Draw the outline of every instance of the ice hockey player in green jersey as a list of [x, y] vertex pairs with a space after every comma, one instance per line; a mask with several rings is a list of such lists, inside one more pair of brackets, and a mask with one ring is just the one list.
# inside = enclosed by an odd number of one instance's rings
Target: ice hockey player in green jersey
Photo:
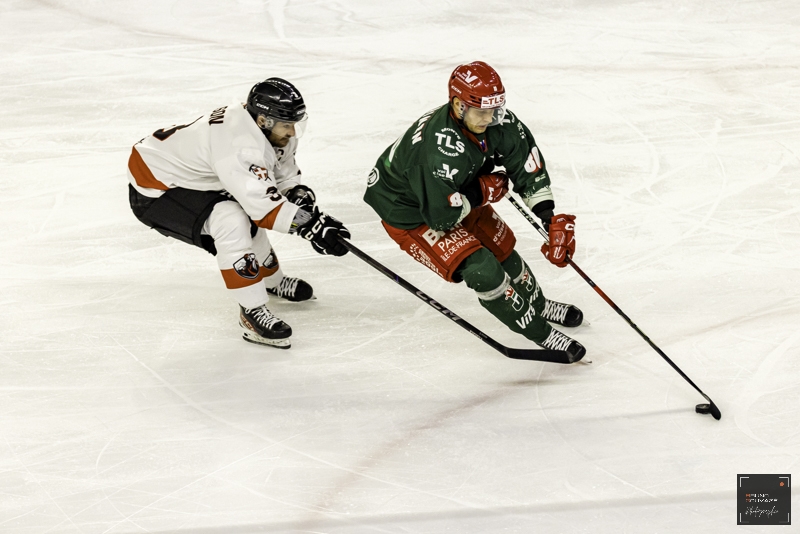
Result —
[[516, 240], [512, 231], [490, 205], [504, 198], [510, 183], [549, 232], [550, 242], [541, 246], [546, 258], [559, 267], [567, 266], [566, 255], [575, 253], [574, 215], [554, 215], [555, 205], [544, 160], [529, 129], [505, 105], [505, 91], [498, 73], [483, 61], [457, 66], [449, 79], [449, 103], [425, 113], [392, 145], [385, 150], [370, 173], [364, 199], [378, 214], [387, 233], [408, 254], [449, 282], [463, 282], [476, 293], [481, 305], [513, 331], [547, 349], [568, 351], [575, 362], [583, 357], [585, 349], [581, 344], [552, 327], [550, 323], [571, 327], [580, 326], [584, 315], [576, 306], [547, 300], [525, 261], [514, 249]]

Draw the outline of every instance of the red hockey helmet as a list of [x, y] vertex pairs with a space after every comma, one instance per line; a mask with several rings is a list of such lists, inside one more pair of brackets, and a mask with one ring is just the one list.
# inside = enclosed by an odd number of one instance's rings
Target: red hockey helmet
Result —
[[478, 61], [456, 67], [450, 77], [449, 84], [449, 100], [456, 96], [466, 104], [470, 106], [483, 109], [504, 107], [505, 101], [505, 89], [497, 72], [489, 65], [481, 61]]

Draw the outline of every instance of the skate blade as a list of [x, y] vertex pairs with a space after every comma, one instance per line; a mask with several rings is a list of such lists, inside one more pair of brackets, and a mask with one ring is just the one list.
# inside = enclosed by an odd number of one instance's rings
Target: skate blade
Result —
[[287, 298], [281, 297], [276, 294], [272, 293], [269, 293], [270, 297], [279, 298], [284, 301], [287, 302], [291, 303], [296, 304], [304, 302], [308, 302], [313, 300], [317, 300], [317, 299], [316, 295], [313, 295], [308, 299], [300, 301], [294, 301]]
[[246, 332], [241, 335], [245, 341], [256, 344], [270, 346], [282, 349], [289, 349], [291, 346], [290, 338], [278, 339], [272, 339], [264, 338], [253, 333]]

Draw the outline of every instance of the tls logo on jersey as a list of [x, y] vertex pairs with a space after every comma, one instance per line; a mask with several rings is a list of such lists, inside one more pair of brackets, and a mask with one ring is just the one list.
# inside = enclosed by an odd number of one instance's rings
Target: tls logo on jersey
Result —
[[[465, 146], [458, 134], [454, 129], [448, 127], [439, 132], [435, 133], [437, 140], [437, 147], [439, 151], [446, 155], [453, 157], [465, 152]], [[455, 144], [451, 143], [454, 137], [456, 140]], [[446, 133], [444, 132], [448, 132], [452, 133], [452, 137]]]
[[255, 165], [251, 165], [249, 169], [259, 180], [265, 181], [269, 179], [269, 175], [266, 168]]
[[245, 279], [254, 279], [258, 277], [259, 273], [259, 263], [254, 253], [248, 253], [234, 263], [233, 265], [235, 272]]

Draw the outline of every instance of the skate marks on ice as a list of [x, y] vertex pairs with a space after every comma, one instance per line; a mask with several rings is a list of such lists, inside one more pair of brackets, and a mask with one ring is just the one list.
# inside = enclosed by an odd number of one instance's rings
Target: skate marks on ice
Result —
[[[755, 441], [763, 444], [773, 450], [783, 450], [787, 455], [797, 451], [790, 444], [780, 445], [766, 441], [764, 437], [755, 433], [752, 428], [756, 416], [753, 412], [753, 406], [767, 396], [777, 392], [768, 390], [776, 366], [786, 361], [787, 353], [797, 353], [800, 346], [800, 332], [795, 332], [782, 340], [780, 344], [766, 355], [758, 366], [757, 370], [745, 384], [743, 389], [734, 396], [736, 409], [734, 420], [738, 429]], [[796, 401], [800, 399], [800, 386], [795, 385], [786, 387], [780, 389], [782, 399], [779, 405], [780, 411], [774, 411], [769, 415], [774, 418], [778, 418], [787, 410], [796, 410]], [[784, 439], [788, 442], [799, 433], [796, 432]], [[800, 368], [800, 365], [795, 365], [794, 368]]]
[[[472, 410], [497, 402], [507, 395], [520, 390], [520, 384], [513, 383], [464, 400], [462, 396], [448, 395], [458, 405], [426, 417], [415, 426], [404, 430], [396, 439], [378, 445], [370, 452], [360, 455], [361, 461], [353, 466], [328, 460], [287, 443], [306, 434], [320, 430], [319, 425], [279, 441], [262, 432], [233, 422], [206, 406], [197, 402], [138, 357], [133, 350], [119, 344], [121, 348], [139, 365], [188, 406], [220, 424], [262, 440], [266, 445], [232, 462], [219, 466], [186, 484], [164, 494], [139, 510], [128, 514], [116, 524], [121, 526], [127, 523], [136, 525], [138, 518], [158, 509], [163, 501], [179, 498], [187, 489], [215, 478], [237, 464], [247, 462], [272, 449], [284, 449], [342, 474], [337, 482], [329, 484], [323, 494], [314, 502], [304, 504], [280, 499], [246, 485], [237, 485], [239, 489], [310, 516], [307, 521], [245, 526], [240, 530], [236, 527], [198, 529], [197, 532], [218, 532], [226, 529], [230, 532], [259, 531], [262, 527], [268, 531], [292, 526], [301, 531], [313, 531], [318, 528], [330, 528], [343, 524], [352, 526], [389, 523], [406, 520], [416, 523], [418, 514], [389, 516], [385, 518], [378, 514], [363, 519], [351, 518], [334, 510], [346, 508], [348, 491], [367, 482], [391, 489], [390, 493], [396, 495], [413, 493], [426, 496], [454, 511], [430, 514], [432, 520], [453, 515], [461, 517], [466, 509], [466, 517], [499, 517], [531, 512], [525, 507], [496, 510], [448, 495], [454, 491], [431, 491], [424, 488], [428, 483], [422, 481], [417, 485], [397, 481], [380, 474], [381, 470], [375, 468], [381, 464], [394, 463], [393, 458], [425, 434], [434, 433], [455, 420], [468, 418]], [[421, 316], [430, 311], [420, 306], [424, 313], [416, 313], [412, 320], [419, 320]], [[400, 368], [423, 382], [424, 378]], [[107, 495], [109, 502], [120, 489]], [[98, 456], [96, 464], [100, 462], [106, 444]], [[372, 341], [379, 340], [385, 336], [376, 336]], [[527, 382], [522, 389], [529, 390]]]
[[[717, 507], [735, 498], [735, 491], [720, 492], [700, 492], [662, 496], [657, 498], [635, 497], [584, 500], [522, 505], [499, 506], [480, 508], [451, 508], [438, 511], [356, 515], [343, 513], [329, 516], [314, 522], [283, 521], [226, 525], [215, 527], [195, 527], [190, 531], [194, 534], [244, 534], [264, 532], [274, 534], [306, 533], [311, 534], [382, 534], [399, 532], [411, 534], [429, 534], [433, 532], [452, 532], [489, 533], [504, 528], [512, 532], [524, 526], [532, 532], [560, 532], [559, 528], [571, 523], [587, 525], [597, 520], [598, 516], [611, 516], [609, 508], [618, 509], [623, 513], [657, 517], [666, 516], [674, 512], [675, 506], [687, 511], [699, 504]], [[185, 534], [185, 530], [164, 530], [156, 529], [146, 531], [152, 534]], [[593, 532], [607, 534], [618, 532], [595, 523]], [[706, 528], [713, 529], [714, 523], [706, 522]]]

